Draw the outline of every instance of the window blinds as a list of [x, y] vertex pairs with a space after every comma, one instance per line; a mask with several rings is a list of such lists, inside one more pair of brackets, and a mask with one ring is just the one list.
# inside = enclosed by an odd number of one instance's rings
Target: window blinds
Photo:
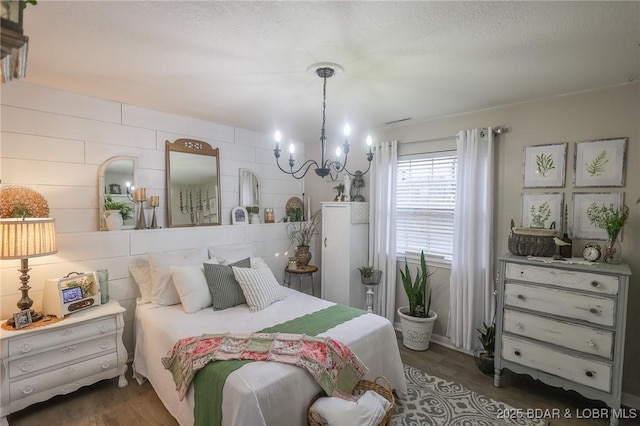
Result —
[[406, 252], [419, 253], [424, 250], [426, 256], [451, 261], [453, 246], [453, 220], [455, 204], [457, 156], [455, 150], [446, 152], [428, 153], [399, 157], [397, 172], [397, 200], [396, 213], [397, 255], [404, 256]]

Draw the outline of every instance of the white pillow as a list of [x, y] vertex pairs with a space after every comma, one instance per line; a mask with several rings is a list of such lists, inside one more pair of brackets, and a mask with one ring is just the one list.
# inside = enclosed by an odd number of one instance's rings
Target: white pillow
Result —
[[173, 305], [181, 303], [179, 295], [174, 284], [170, 268], [172, 266], [197, 266], [202, 265], [204, 261], [208, 260], [207, 248], [202, 248], [181, 252], [174, 252], [152, 253], [147, 254], [151, 270], [152, 284], [152, 302], [161, 305]]
[[232, 265], [233, 273], [241, 288], [251, 312], [260, 311], [276, 301], [285, 299], [285, 294], [280, 284], [276, 279], [270, 269], [260, 268], [240, 268]]
[[241, 245], [208, 247], [209, 258], [216, 258], [220, 264], [228, 264], [233, 263], [239, 260], [245, 259], [254, 255], [254, 249], [252, 245], [248, 244]]
[[184, 310], [188, 313], [193, 313], [204, 308], [212, 305], [212, 299], [204, 273], [204, 268], [201, 264], [200, 266], [171, 266], [171, 270], [173, 281], [177, 291]]
[[390, 407], [391, 403], [383, 397], [374, 391], [368, 390], [356, 401], [349, 401], [335, 397], [322, 397], [317, 399], [314, 403], [311, 408], [319, 414], [324, 421], [324, 424], [332, 426], [348, 425], [377, 426], [383, 418]]
[[151, 271], [148, 259], [136, 258], [129, 266], [130, 272], [138, 286], [141, 297], [137, 304], [151, 303], [152, 284]]

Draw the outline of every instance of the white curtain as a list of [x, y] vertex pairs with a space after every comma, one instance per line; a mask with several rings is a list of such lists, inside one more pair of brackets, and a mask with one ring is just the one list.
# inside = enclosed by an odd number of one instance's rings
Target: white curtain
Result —
[[457, 150], [458, 160], [456, 201], [454, 219], [453, 255], [450, 279], [450, 307], [448, 335], [455, 346], [469, 351], [480, 347], [477, 329], [482, 327], [482, 323], [491, 321], [493, 297], [492, 275], [493, 267], [493, 246], [492, 242], [494, 167], [494, 140], [492, 128], [484, 130], [480, 129], [464, 130], [457, 133]]
[[395, 311], [396, 275], [396, 231], [395, 227], [396, 217], [396, 197], [397, 141], [379, 143], [376, 145], [370, 180], [370, 204], [369, 247], [370, 263], [377, 269], [382, 271], [382, 278], [377, 290], [374, 306], [374, 312], [389, 319], [393, 324]]

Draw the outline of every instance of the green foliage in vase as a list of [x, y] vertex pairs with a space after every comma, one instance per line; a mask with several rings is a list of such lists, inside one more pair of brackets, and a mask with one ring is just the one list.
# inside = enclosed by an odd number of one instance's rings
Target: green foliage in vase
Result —
[[586, 212], [587, 216], [592, 225], [607, 231], [609, 237], [615, 240], [617, 237], [620, 231], [627, 222], [629, 218], [629, 210], [628, 206], [624, 205], [620, 208], [615, 207], [611, 203], [608, 207], [604, 205], [600, 206], [593, 202]]
[[590, 163], [585, 165], [587, 173], [592, 177], [596, 175], [605, 171], [605, 166], [607, 162], [608, 164], [608, 159], [606, 159], [606, 150], [604, 150]]
[[555, 168], [552, 154], [548, 154], [541, 153], [543, 154], [536, 155], [536, 161], [537, 173], [541, 175], [542, 177], [546, 177], [547, 173]]
[[402, 269], [400, 271], [402, 283], [409, 301], [409, 316], [426, 318], [429, 314], [431, 302], [431, 291], [427, 291], [427, 280], [434, 272], [428, 273], [425, 258], [422, 250], [420, 262], [420, 269], [417, 269], [415, 279], [413, 280], [405, 257], [404, 273]]
[[134, 207], [126, 203], [114, 201], [111, 195], [105, 195], [104, 207], [106, 211], [113, 210], [118, 210], [122, 216], [123, 220], [130, 218], [130, 214], [134, 209]]
[[317, 210], [316, 212], [312, 213], [310, 218], [307, 221], [293, 222], [288, 223], [286, 227], [287, 235], [290, 242], [290, 247], [295, 246], [309, 246], [314, 235], [317, 235], [321, 222], [321, 210]]
[[544, 202], [539, 206], [537, 211], [534, 204], [532, 204], [530, 209], [532, 222], [536, 221], [536, 218], [544, 227], [544, 223], [549, 219], [551, 212], [550, 207], [548, 202]]
[[366, 266], [359, 267], [357, 268], [361, 274], [362, 277], [365, 278], [371, 277], [373, 274], [373, 270], [374, 272], [373, 266], [366, 265]]

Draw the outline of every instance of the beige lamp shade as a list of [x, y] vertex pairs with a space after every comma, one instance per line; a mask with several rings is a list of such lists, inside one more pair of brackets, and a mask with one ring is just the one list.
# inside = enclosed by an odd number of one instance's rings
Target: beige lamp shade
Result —
[[16, 219], [0, 219], [0, 259], [18, 259], [29, 258], [53, 254], [57, 252], [57, 246], [55, 224], [55, 220], [51, 218], [18, 218]]

